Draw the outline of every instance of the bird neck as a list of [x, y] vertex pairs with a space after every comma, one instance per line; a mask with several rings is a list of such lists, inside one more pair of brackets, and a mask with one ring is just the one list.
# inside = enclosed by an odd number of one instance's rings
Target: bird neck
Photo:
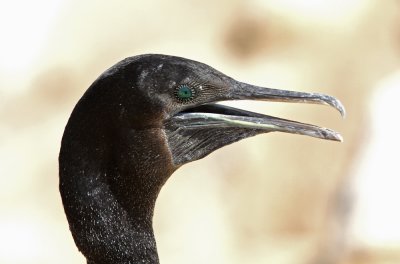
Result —
[[133, 130], [120, 131], [111, 133], [87, 127], [83, 123], [74, 125], [71, 117], [64, 133], [59, 159], [60, 169], [60, 189], [65, 211], [76, 245], [85, 256], [90, 264], [100, 264], [145, 263], [154, 264], [159, 263], [152, 225], [154, 207], [159, 191], [174, 169], [166, 164], [171, 164], [170, 155], [165, 147], [161, 129]]

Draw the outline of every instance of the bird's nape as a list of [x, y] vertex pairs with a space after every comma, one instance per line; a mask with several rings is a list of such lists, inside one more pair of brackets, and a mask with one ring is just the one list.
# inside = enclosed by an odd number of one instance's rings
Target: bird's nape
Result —
[[277, 131], [304, 135], [336, 141], [342, 141], [340, 134], [329, 129], [216, 104], [226, 100], [258, 100], [325, 104], [334, 107], [344, 116], [344, 108], [338, 100], [330, 96], [316, 93], [306, 93], [264, 88], [239, 82], [203, 63], [172, 56], [149, 54], [128, 58], [118, 63], [100, 76], [91, 86], [76, 105], [66, 126], [62, 140], [59, 161], [60, 191], [65, 211], [75, 243], [90, 264], [159, 263], [152, 225], [154, 206], [161, 187], [175, 170], [186, 163], [202, 158], [215, 150], [244, 138], [264, 133]]

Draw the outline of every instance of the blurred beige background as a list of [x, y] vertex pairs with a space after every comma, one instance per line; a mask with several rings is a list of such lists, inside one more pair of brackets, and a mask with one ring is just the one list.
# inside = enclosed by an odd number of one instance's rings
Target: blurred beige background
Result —
[[254, 137], [221, 149], [202, 160], [186, 165], [172, 176], [160, 194], [155, 211], [155, 229], [161, 264], [195, 263], [360, 264], [400, 263], [400, 210], [398, 206], [400, 182], [397, 162], [400, 145], [398, 134], [400, 70], [400, 3], [395, 0], [351, 0], [345, 1], [323, 0], [229, 0], [112, 1], [44, 0], [30, 1], [17, 0], [0, 2], [0, 263], [85, 263], [84, 258], [77, 250], [70, 235], [58, 192], [58, 153], [64, 126], [76, 102], [93, 80], [104, 70], [125, 57], [145, 53], [161, 53], [181, 56], [204, 62], [241, 81], [274, 88], [328, 93], [341, 99], [349, 113], [344, 121], [334, 110], [326, 107], [277, 103], [234, 102], [235, 106], [332, 128], [341, 132], [346, 140], [342, 144], [298, 136], [276, 133]]

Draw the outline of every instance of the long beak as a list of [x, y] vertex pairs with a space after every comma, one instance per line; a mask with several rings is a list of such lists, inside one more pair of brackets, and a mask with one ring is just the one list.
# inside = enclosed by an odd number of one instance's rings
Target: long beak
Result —
[[165, 130], [168, 140], [168, 145], [173, 155], [174, 164], [179, 166], [188, 162], [203, 158], [215, 150], [239, 140], [260, 134], [276, 131], [309, 136], [328, 140], [339, 141], [343, 141], [342, 135], [330, 129], [284, 119], [217, 104], [215, 102], [227, 100], [260, 100], [286, 102], [293, 102], [323, 104], [331, 106], [338, 110], [343, 117], [345, 114], [345, 110], [342, 104], [335, 98], [327, 95], [315, 93], [307, 93], [264, 88], [243, 83], [238, 82], [231, 79], [232, 81], [225, 93], [215, 93], [207, 98], [209, 102], [191, 105], [187, 106], [183, 111], [179, 112], [167, 119], [164, 125]]
[[238, 83], [232, 87], [230, 96], [234, 99], [260, 100], [282, 102], [303, 103], [322, 104], [329, 105], [333, 107], [341, 113], [342, 117], [345, 117], [345, 109], [339, 100], [331, 96], [323, 94], [317, 93], [311, 93], [291, 91], [285, 90], [266, 88], [261, 87], [240, 82], [236, 82]]
[[[203, 128], [231, 127], [255, 130], [266, 133], [276, 131], [309, 136], [324, 139], [336, 141], [343, 141], [342, 135], [330, 129], [309, 124], [284, 119], [238, 109], [221, 105], [213, 104], [204, 104], [196, 107], [189, 108], [173, 117], [175, 124], [186, 129]], [[307, 103], [322, 104], [331, 106], [338, 110], [343, 117], [345, 116], [345, 110], [340, 101], [333, 97], [328, 95], [317, 93], [308, 93], [266, 88], [261, 87], [235, 81], [230, 86], [229, 92], [223, 96], [222, 100], [260, 100], [282, 102]]]

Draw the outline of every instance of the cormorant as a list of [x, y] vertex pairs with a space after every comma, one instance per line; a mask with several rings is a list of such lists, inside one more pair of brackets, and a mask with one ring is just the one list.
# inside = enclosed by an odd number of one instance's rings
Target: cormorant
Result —
[[152, 226], [153, 210], [160, 189], [173, 172], [184, 164], [204, 157], [219, 148], [245, 138], [264, 133], [276, 131], [299, 134], [330, 140], [341, 141], [341, 135], [328, 129], [216, 104], [220, 101], [245, 99], [324, 104], [332, 105], [344, 116], [344, 108], [338, 100], [330, 96], [316, 93], [306, 93], [264, 88], [237, 81], [202, 63], [174, 56], [148, 54], [126, 58], [104, 72], [88, 89], [76, 105], [65, 128], [59, 156], [59, 186], [64, 208], [75, 243], [90, 264], [159, 263]]

